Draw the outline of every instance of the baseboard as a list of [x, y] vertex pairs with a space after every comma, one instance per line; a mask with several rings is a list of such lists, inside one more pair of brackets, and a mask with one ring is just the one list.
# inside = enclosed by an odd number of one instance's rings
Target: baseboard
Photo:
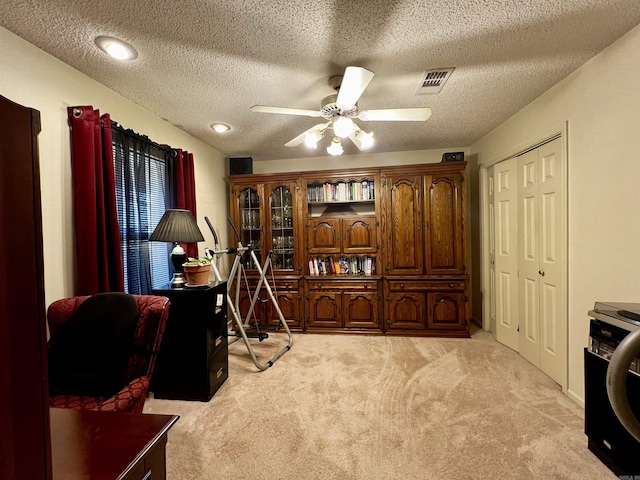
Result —
[[579, 396], [576, 394], [571, 390], [567, 390], [566, 394], [568, 398], [569, 398], [573, 401], [583, 409], [585, 408], [585, 402], [583, 397]]

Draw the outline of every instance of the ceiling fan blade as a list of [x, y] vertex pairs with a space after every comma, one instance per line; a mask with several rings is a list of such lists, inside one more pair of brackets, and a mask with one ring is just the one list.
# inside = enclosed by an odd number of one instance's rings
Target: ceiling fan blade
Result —
[[316, 117], [321, 117], [321, 112], [317, 110], [291, 109], [293, 108], [274, 107], [270, 106], [255, 105], [250, 107], [251, 112], [283, 114]]
[[312, 127], [291, 140], [284, 145], [288, 147], [293, 147], [297, 146], [301, 144], [305, 141], [306, 135], [315, 131], [320, 131], [329, 126], [332, 123], [330, 122], [319, 124]]
[[348, 66], [345, 71], [338, 93], [336, 101], [337, 107], [343, 110], [348, 110], [354, 107], [363, 92], [373, 77], [374, 76], [373, 72], [361, 67]]
[[414, 108], [392, 109], [366, 110], [359, 112], [358, 118], [364, 121], [425, 121], [431, 117], [431, 109], [426, 107], [424, 108]]

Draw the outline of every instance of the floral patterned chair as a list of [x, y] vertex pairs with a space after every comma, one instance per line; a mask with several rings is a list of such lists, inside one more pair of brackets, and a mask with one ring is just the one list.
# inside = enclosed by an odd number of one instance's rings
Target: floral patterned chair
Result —
[[130, 295], [122, 293], [103, 293], [98, 295], [67, 298], [53, 302], [46, 311], [50, 334], [48, 353], [49, 357], [50, 407], [86, 410], [119, 411], [142, 413], [157, 355], [165, 328], [170, 306], [169, 300], [165, 297], [148, 295]]

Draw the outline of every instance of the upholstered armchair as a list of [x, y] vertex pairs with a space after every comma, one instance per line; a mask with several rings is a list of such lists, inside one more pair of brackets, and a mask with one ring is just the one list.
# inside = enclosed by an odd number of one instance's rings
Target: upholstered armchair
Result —
[[147, 295], [130, 295], [122, 293], [107, 293], [88, 296], [67, 298], [53, 302], [48, 308], [47, 317], [50, 333], [48, 353], [49, 360], [50, 407], [86, 410], [119, 411], [142, 413], [157, 355], [167, 321], [170, 304], [166, 297]]

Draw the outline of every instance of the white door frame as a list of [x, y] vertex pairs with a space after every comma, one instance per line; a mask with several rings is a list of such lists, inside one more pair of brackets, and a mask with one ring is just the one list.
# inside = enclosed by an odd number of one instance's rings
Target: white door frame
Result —
[[514, 157], [548, 141], [560, 135], [562, 146], [562, 160], [564, 167], [563, 192], [563, 219], [562, 226], [564, 242], [564, 250], [562, 270], [564, 273], [562, 281], [563, 303], [563, 324], [559, 327], [562, 329], [565, 346], [564, 371], [563, 380], [561, 384], [562, 390], [566, 395], [568, 383], [568, 295], [568, 283], [569, 279], [568, 264], [568, 247], [569, 243], [568, 224], [568, 189], [569, 167], [568, 134], [568, 122], [564, 122], [562, 125], [549, 129], [546, 134], [540, 134], [509, 148], [505, 152], [486, 162], [481, 163], [479, 172], [480, 188], [480, 220], [481, 230], [480, 234], [481, 250], [481, 286], [483, 321], [483, 329], [489, 331], [493, 326], [489, 324], [490, 313], [489, 246], [489, 234], [487, 226], [489, 225], [488, 187], [488, 169], [501, 161]]

